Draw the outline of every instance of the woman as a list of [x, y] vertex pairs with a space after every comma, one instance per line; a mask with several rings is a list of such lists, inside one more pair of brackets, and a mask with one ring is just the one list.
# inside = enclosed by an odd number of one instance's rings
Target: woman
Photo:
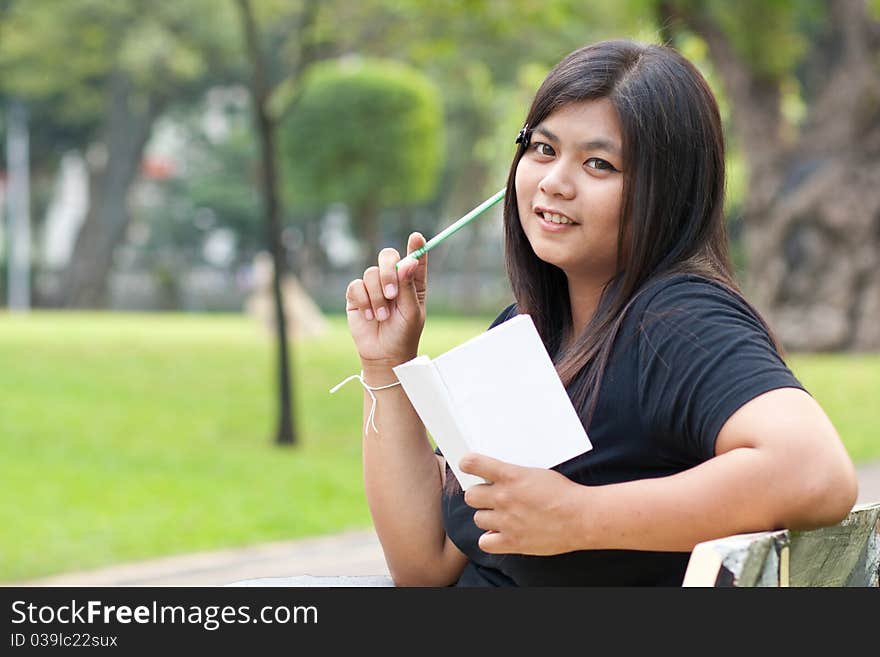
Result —
[[[806, 528], [839, 522], [853, 506], [858, 490], [853, 464], [825, 413], [786, 367], [769, 328], [739, 292], [731, 274], [723, 215], [724, 147], [717, 105], [708, 85], [693, 65], [670, 48], [610, 40], [577, 50], [560, 62], [542, 83], [528, 112], [508, 178], [504, 222], [507, 269], [516, 303], [501, 313], [492, 326], [518, 313], [530, 313], [593, 443], [593, 450], [549, 470], [519, 467], [476, 454], [465, 456], [460, 469], [491, 481], [462, 492], [440, 453], [431, 450], [426, 432], [390, 368], [416, 356], [425, 316], [427, 258], [407, 260], [394, 270], [401, 254], [390, 248], [346, 290], [348, 324], [362, 362], [366, 416], [378, 405], [362, 444], [367, 499], [392, 577], [397, 585], [680, 585], [694, 544], [721, 536], [781, 527]], [[408, 253], [425, 243], [416, 232], [408, 238]]]

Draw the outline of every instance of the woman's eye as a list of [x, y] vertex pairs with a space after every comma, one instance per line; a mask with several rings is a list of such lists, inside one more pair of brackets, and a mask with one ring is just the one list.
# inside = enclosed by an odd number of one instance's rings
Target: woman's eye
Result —
[[589, 168], [593, 168], [599, 170], [603, 170], [616, 171], [616, 168], [611, 164], [605, 160], [600, 158], [592, 157], [587, 159], [585, 163]]
[[555, 152], [549, 144], [541, 142], [533, 142], [532, 146], [535, 152], [540, 155], [547, 156], [555, 156]]

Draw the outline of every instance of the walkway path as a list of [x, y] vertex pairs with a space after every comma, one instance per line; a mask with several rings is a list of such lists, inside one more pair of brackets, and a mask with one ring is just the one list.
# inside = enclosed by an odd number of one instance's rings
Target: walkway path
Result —
[[[379, 542], [372, 530], [345, 532], [329, 536], [266, 544], [250, 547], [184, 555], [119, 565], [91, 571], [69, 573], [13, 584], [30, 586], [35, 585], [110, 586], [119, 585], [200, 586], [223, 585], [246, 579], [299, 575], [388, 575]], [[859, 503], [880, 501], [880, 461], [859, 468], [860, 493]]]
[[20, 583], [22, 585], [60, 585], [105, 586], [122, 585], [171, 586], [203, 586], [222, 585], [245, 579], [303, 574], [318, 575], [369, 575], [388, 574], [379, 542], [373, 529], [359, 531], [352, 531], [320, 537], [264, 544], [249, 547], [175, 556], [113, 566], [91, 571], [68, 573]]

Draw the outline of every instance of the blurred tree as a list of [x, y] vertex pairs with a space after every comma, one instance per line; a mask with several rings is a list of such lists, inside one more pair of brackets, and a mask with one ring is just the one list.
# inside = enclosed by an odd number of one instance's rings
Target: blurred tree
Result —
[[2, 25], [2, 48], [0, 52], [0, 84], [6, 93], [17, 95], [45, 110], [49, 125], [64, 126], [70, 131], [77, 148], [87, 154], [90, 171], [90, 200], [88, 213], [77, 237], [65, 282], [64, 301], [68, 306], [99, 307], [106, 303], [107, 279], [115, 246], [122, 241], [129, 220], [127, 194], [139, 171], [142, 155], [155, 121], [172, 101], [179, 103], [199, 97], [206, 87], [231, 74], [228, 18], [211, 0], [194, 0], [188, 3], [99, 0], [26, 2], [19, 0], [7, 0]]
[[256, 144], [249, 124], [246, 130], [237, 127], [233, 129], [221, 140], [208, 142], [204, 135], [194, 131], [187, 149], [188, 174], [175, 180], [173, 192], [178, 198], [186, 199], [192, 208], [194, 217], [201, 212], [203, 225], [206, 210], [212, 218], [209, 226], [196, 226], [201, 230], [208, 228], [227, 228], [233, 231], [237, 238], [239, 258], [242, 263], [251, 262], [258, 251], [266, 248], [265, 226], [261, 220], [260, 207], [260, 197], [257, 187], [258, 173], [255, 166], [258, 161]]
[[[130, 208], [132, 216], [124, 248], [117, 251], [116, 263], [134, 271], [149, 271], [157, 289], [175, 293], [165, 295], [162, 308], [179, 311], [183, 282], [194, 268], [209, 267], [227, 271], [249, 268], [258, 252], [266, 248], [265, 232], [260, 210], [260, 197], [257, 189], [256, 150], [250, 122], [245, 111], [231, 115], [227, 105], [223, 114], [230, 120], [218, 132], [206, 131], [205, 113], [218, 111], [218, 107], [208, 110], [209, 100], [184, 111], [167, 112], [158, 128], [162, 132], [172, 126], [180, 142], [171, 175], [142, 183], [137, 201]], [[210, 245], [231, 237], [230, 250], [218, 257]], [[221, 90], [240, 98], [238, 87]]]
[[317, 64], [309, 70], [291, 109], [284, 117], [282, 138], [285, 160], [288, 165], [288, 192], [292, 204], [323, 207], [335, 202], [344, 202], [352, 208], [357, 231], [366, 245], [366, 260], [372, 261], [379, 248], [379, 214], [383, 208], [424, 203], [434, 196], [442, 163], [443, 127], [440, 95], [436, 87], [419, 72], [396, 62], [348, 58]]
[[[287, 260], [282, 239], [282, 201], [280, 189], [277, 155], [277, 119], [270, 104], [273, 94], [282, 80], [296, 89], [301, 74], [319, 55], [311, 34], [318, 10], [318, 0], [305, 0], [291, 8], [267, 2], [263, 8], [275, 18], [273, 27], [267, 30], [268, 34], [261, 32], [257, 15], [250, 0], [236, 0], [247, 59], [250, 65], [249, 85], [254, 123], [260, 146], [260, 177], [267, 241], [273, 264], [272, 292], [278, 345], [278, 391], [279, 411], [275, 441], [279, 445], [292, 445], [298, 442], [296, 426], [293, 415], [287, 321], [282, 290], [287, 267]], [[273, 74], [272, 63], [279, 61], [266, 55], [272, 51], [271, 41], [286, 38], [285, 76], [281, 78]]]
[[688, 30], [702, 37], [730, 101], [734, 131], [747, 159], [748, 181], [743, 224], [747, 262], [747, 289], [788, 347], [801, 350], [880, 349], [880, 178], [880, 2], [863, 0], [799, 1], [790, 0], [727, 2], [719, 0], [671, 0], [658, 3], [661, 21], [672, 39]]

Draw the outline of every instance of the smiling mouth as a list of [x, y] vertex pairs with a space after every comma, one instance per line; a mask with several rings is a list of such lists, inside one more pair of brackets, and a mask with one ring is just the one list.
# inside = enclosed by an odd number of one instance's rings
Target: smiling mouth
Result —
[[541, 218], [543, 222], [554, 226], [577, 225], [574, 221], [564, 215], [547, 211], [536, 211], [536, 214]]

